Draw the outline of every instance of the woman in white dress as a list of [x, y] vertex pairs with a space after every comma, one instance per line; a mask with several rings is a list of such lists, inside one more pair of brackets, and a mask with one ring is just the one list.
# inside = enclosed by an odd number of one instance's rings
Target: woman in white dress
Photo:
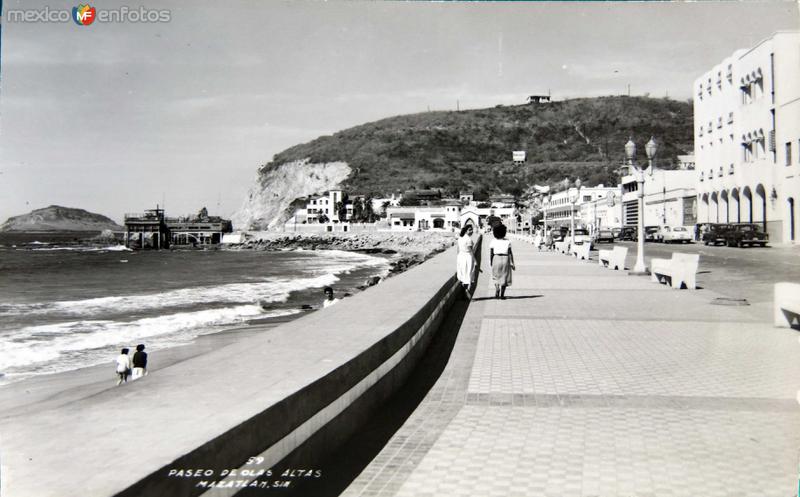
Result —
[[472, 224], [468, 224], [461, 229], [458, 241], [457, 270], [457, 278], [461, 283], [466, 293], [467, 298], [470, 298], [469, 289], [474, 279], [476, 263], [473, 252], [474, 244], [472, 238], [474, 230]]
[[512, 250], [510, 241], [505, 238], [507, 230], [506, 226], [502, 224], [498, 224], [492, 228], [494, 238], [490, 244], [490, 264], [492, 268], [492, 276], [496, 291], [495, 298], [505, 299], [505, 293], [506, 287], [510, 286], [512, 282], [512, 272], [515, 268]]

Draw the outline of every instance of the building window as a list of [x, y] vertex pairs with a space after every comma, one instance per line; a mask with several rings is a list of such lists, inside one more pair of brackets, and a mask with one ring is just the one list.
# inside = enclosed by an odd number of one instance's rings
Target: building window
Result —
[[734, 121], [734, 114], [733, 112], [729, 112], [728, 117], [728, 124], [732, 124]]
[[727, 67], [727, 71], [726, 76], [729, 83], [733, 83], [732, 82], [733, 77], [732, 64], [729, 64]]
[[786, 154], [785, 164], [786, 166], [790, 166], [792, 162], [791, 156], [792, 150], [792, 146], [791, 142], [787, 142], [786, 144], [785, 142], [785, 156]]

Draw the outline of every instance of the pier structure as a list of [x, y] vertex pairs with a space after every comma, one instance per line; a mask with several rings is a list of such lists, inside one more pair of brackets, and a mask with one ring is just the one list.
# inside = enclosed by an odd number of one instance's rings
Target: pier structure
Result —
[[156, 249], [169, 248], [169, 231], [165, 219], [164, 210], [159, 208], [157, 204], [156, 209], [151, 209], [147, 210], [142, 213], [129, 213], [125, 214], [125, 246], [131, 248], [137, 248], [142, 249], [151, 248]]
[[157, 207], [141, 213], [124, 215], [126, 228], [125, 241], [125, 246], [143, 249], [149, 248], [156, 249], [186, 246], [194, 247], [216, 245], [221, 243], [224, 234], [232, 232], [232, 221], [216, 216], [209, 216], [207, 211], [204, 207], [196, 216], [166, 218], [164, 210]]
[[224, 234], [233, 232], [231, 221], [222, 218], [218, 216], [209, 216], [204, 208], [197, 216], [193, 216], [178, 218], [166, 218], [166, 224], [170, 237], [170, 242], [172, 246], [203, 246], [220, 244]]

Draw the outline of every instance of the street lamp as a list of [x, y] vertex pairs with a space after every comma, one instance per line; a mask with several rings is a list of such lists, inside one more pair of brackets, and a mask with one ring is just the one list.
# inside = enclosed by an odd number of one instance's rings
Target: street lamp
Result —
[[570, 194], [569, 198], [571, 205], [570, 231], [570, 250], [575, 238], [574, 229], [574, 216], [575, 206], [580, 197], [580, 193], [581, 183], [580, 179], [576, 179], [575, 184], [576, 190], [574, 195]]
[[[637, 223], [638, 227], [637, 232], [637, 257], [634, 269], [634, 273], [646, 273], [644, 258], [644, 185], [645, 178], [644, 173], [640, 167], [635, 164], [636, 146], [630, 138], [625, 145], [625, 152], [628, 165], [636, 179], [638, 184], [638, 215]], [[650, 172], [652, 172], [652, 162], [657, 150], [657, 144], [652, 136], [645, 146]]]
[[544, 202], [543, 205], [543, 236], [547, 236], [547, 209], [551, 200], [551, 195], [548, 193], [546, 197], [542, 197]]

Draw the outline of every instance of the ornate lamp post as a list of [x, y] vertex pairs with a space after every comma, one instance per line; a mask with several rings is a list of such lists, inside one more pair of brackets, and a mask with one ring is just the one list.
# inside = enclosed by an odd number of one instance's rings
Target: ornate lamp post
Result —
[[576, 190], [574, 196], [570, 191], [569, 199], [571, 206], [570, 231], [570, 250], [575, 237], [574, 232], [574, 216], [575, 206], [580, 197], [581, 180], [576, 178], [575, 185]]
[[547, 232], [547, 209], [551, 200], [551, 196], [548, 192], [547, 196], [543, 197], [543, 236], [546, 236]]
[[[635, 176], [638, 184], [637, 247], [637, 257], [634, 269], [634, 273], [647, 273], [644, 258], [644, 187], [645, 175], [641, 168], [635, 164], [636, 146], [630, 138], [625, 147], [626, 159], [633, 175]], [[648, 159], [648, 166], [652, 172], [652, 162], [657, 150], [657, 144], [652, 136], [649, 142], [645, 145], [645, 149]]]

